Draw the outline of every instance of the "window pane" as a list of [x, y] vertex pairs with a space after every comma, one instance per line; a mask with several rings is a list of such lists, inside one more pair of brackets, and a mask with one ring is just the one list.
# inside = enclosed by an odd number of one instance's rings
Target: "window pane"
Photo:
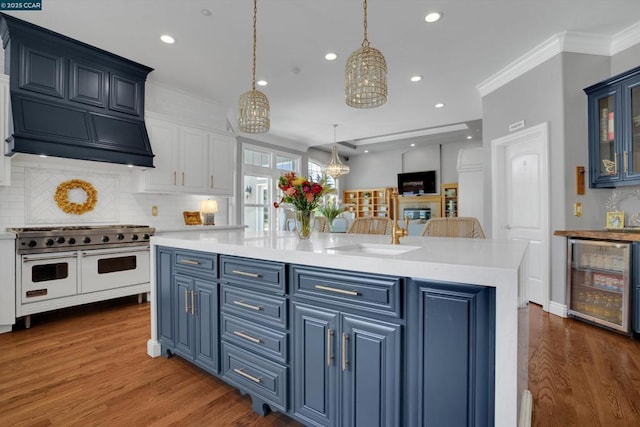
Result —
[[268, 198], [269, 196], [269, 183], [270, 179], [265, 177], [251, 176], [244, 176], [243, 189], [244, 187], [244, 204], [263, 204], [270, 205]]
[[244, 223], [248, 226], [248, 230], [253, 231], [269, 231], [269, 208], [262, 206], [258, 206], [256, 207], [244, 207]]
[[263, 152], [255, 150], [248, 149], [244, 149], [244, 163], [250, 165], [266, 167], [270, 167], [270, 154], [266, 152]]
[[280, 155], [276, 155], [276, 169], [288, 171], [296, 171], [298, 170], [297, 165], [297, 159], [287, 157]]
[[[323, 172], [323, 165], [317, 163], [309, 160], [308, 165], [308, 171], [309, 177], [314, 181], [318, 181], [322, 178]], [[330, 184], [331, 188], [337, 189], [336, 181], [331, 177], [327, 175], [327, 183]]]

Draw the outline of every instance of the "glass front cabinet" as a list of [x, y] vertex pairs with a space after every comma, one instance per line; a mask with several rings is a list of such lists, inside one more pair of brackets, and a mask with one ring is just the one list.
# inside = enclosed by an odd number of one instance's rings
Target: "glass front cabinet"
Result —
[[568, 309], [568, 316], [578, 318], [627, 334], [631, 333], [630, 320], [631, 244], [626, 242], [618, 242], [574, 239], [568, 239], [567, 293]]
[[638, 67], [599, 83], [584, 89], [588, 96], [588, 106], [590, 174], [590, 187], [595, 188], [604, 188], [625, 185], [640, 185], [640, 67]]

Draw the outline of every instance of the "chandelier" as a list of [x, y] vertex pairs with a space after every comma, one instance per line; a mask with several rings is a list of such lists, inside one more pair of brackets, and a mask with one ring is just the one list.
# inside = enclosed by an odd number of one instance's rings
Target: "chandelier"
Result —
[[253, 29], [253, 56], [252, 79], [252, 89], [242, 94], [239, 100], [239, 114], [238, 123], [240, 131], [253, 134], [264, 133], [269, 131], [270, 125], [270, 113], [268, 100], [265, 94], [256, 89], [256, 44], [257, 0], [254, 0]]
[[332, 148], [332, 152], [330, 161], [324, 166], [323, 171], [326, 175], [331, 176], [334, 180], [341, 176], [348, 174], [350, 170], [349, 166], [343, 164], [340, 159], [338, 153], [336, 141], [336, 130], [337, 124], [333, 124], [334, 130], [334, 142]]
[[387, 68], [385, 59], [380, 51], [370, 46], [367, 35], [367, 1], [364, 0], [363, 6], [364, 10], [364, 39], [362, 43], [362, 47], [352, 53], [348, 59], [345, 68], [345, 100], [347, 105], [356, 108], [374, 108], [383, 105], [387, 100]]

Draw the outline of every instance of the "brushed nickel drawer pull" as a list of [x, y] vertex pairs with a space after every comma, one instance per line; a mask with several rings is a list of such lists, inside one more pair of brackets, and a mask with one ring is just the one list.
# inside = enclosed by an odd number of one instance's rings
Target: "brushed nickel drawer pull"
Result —
[[347, 358], [347, 345], [348, 337], [346, 333], [342, 333], [342, 370], [345, 371], [347, 370], [348, 361]]
[[191, 291], [191, 314], [194, 315], [195, 315], [195, 291]]
[[185, 184], [185, 172], [182, 172], [182, 186], [186, 185]]
[[243, 369], [234, 368], [233, 371], [238, 374], [252, 381], [257, 383], [261, 383], [261, 377], [256, 377], [245, 372], [244, 371]]
[[327, 366], [329, 367], [331, 366], [331, 362], [333, 358], [332, 349], [332, 342], [333, 332], [330, 328], [327, 331]]
[[188, 291], [186, 288], [184, 292], [185, 296], [185, 312], [189, 313], [188, 300]]
[[201, 265], [201, 262], [197, 261], [190, 260], [186, 259], [181, 259], [180, 262], [181, 264], [196, 265]]
[[255, 338], [241, 331], [233, 331], [233, 334], [240, 337], [255, 343], [259, 343], [258, 344], [262, 343], [262, 340], [257, 338]]
[[248, 308], [256, 311], [260, 311], [262, 310], [262, 306], [259, 306], [248, 304], [242, 301], [233, 301], [233, 303], [242, 307]]
[[212, 176], [210, 176], [211, 184], [210, 188], [212, 188], [213, 190], [214, 186], [214, 177]]
[[239, 270], [232, 270], [232, 273], [239, 275], [255, 278], [260, 278], [261, 276], [260, 274], [247, 272]]
[[349, 290], [345, 290], [331, 287], [324, 285], [315, 285], [315, 288], [318, 289], [332, 292], [344, 294], [353, 296], [357, 296], [359, 295], [357, 291]]

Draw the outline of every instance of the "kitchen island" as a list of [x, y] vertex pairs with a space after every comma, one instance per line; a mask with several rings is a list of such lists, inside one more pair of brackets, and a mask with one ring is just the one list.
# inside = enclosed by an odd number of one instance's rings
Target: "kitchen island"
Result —
[[[361, 360], [356, 350], [380, 360], [381, 375], [371, 377], [385, 385], [376, 406], [390, 410], [374, 412], [380, 426], [399, 421], [403, 425], [420, 425], [431, 415], [423, 407], [462, 384], [467, 390], [459, 395], [464, 411], [448, 412], [448, 416], [461, 412], [466, 425], [518, 426], [518, 403], [527, 386], [527, 308], [522, 287], [526, 243], [494, 240], [405, 237], [399, 245], [390, 245], [390, 236], [314, 233], [310, 240], [298, 240], [293, 232], [256, 233], [247, 231], [218, 231], [198, 233], [168, 233], [152, 238], [151, 336], [146, 350], [152, 358], [168, 352], [181, 354], [180, 335], [202, 332], [202, 316], [218, 330], [218, 306], [222, 312], [219, 329], [223, 339], [206, 341], [212, 350], [200, 366], [217, 375], [252, 396], [256, 411], [267, 405], [311, 425], [333, 425], [340, 416], [344, 424], [368, 416], [358, 410], [358, 387], [369, 387], [348, 376]], [[250, 325], [276, 343], [261, 363], [256, 353], [234, 345], [236, 336], [252, 339]], [[420, 379], [439, 377], [430, 371], [429, 361], [443, 362], [443, 357], [462, 360], [449, 371], [453, 378], [461, 368], [467, 376], [424, 385]], [[208, 306], [194, 303], [196, 289], [206, 276], [199, 272], [190, 279], [187, 271], [202, 267], [211, 272]], [[322, 363], [315, 366], [325, 373], [316, 378], [301, 366], [314, 363], [313, 354], [320, 354]], [[324, 407], [342, 408], [342, 414], [320, 414], [313, 406], [316, 397]], [[195, 324], [180, 321], [182, 314], [167, 315], [173, 308], [196, 315]], [[305, 340], [316, 333], [324, 343], [313, 352]], [[347, 332], [375, 327], [375, 331], [362, 340]], [[246, 306], [258, 312], [246, 322], [237, 313]], [[256, 371], [274, 374], [259, 376], [233, 364], [241, 360]], [[268, 388], [269, 393], [252, 392], [251, 381]], [[241, 325], [226, 339], [227, 323]], [[325, 388], [316, 393], [312, 381], [323, 381]], [[356, 395], [351, 412], [345, 402]], [[344, 399], [340, 405], [332, 401], [334, 394]], [[318, 297], [318, 290], [329, 290], [327, 297]], [[204, 345], [192, 352], [196, 361]], [[334, 393], [335, 382], [346, 387]], [[330, 370], [334, 364], [342, 367], [335, 374]], [[491, 383], [484, 389], [477, 387], [482, 381]], [[273, 312], [275, 317], [258, 318]], [[335, 316], [341, 320], [332, 328]], [[352, 301], [361, 296], [365, 302]], [[218, 364], [216, 354], [223, 356]]]

